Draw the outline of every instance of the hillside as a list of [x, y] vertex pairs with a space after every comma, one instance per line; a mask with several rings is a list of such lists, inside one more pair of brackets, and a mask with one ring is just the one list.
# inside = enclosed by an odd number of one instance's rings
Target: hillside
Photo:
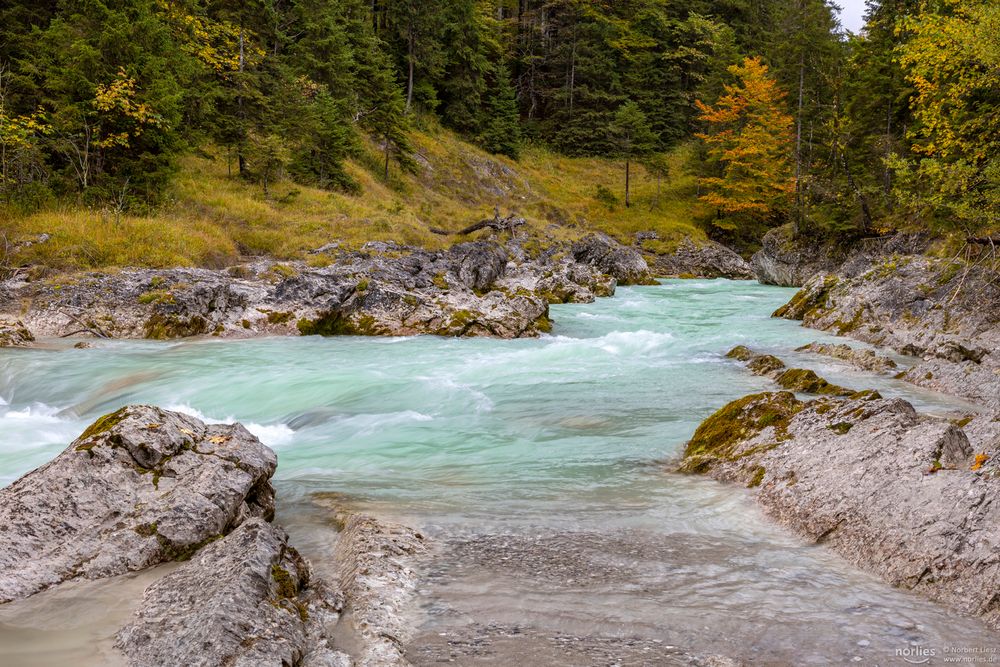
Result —
[[638, 231], [655, 231], [660, 240], [646, 241], [649, 250], [667, 251], [685, 236], [704, 237], [703, 232], [691, 222], [697, 204], [695, 177], [683, 174], [684, 150], [671, 154], [671, 173], [679, 175], [661, 183], [658, 199], [656, 179], [638, 165], [632, 171], [633, 205], [627, 209], [623, 204], [624, 169], [622, 162], [593, 158], [569, 158], [541, 148], [527, 148], [519, 161], [487, 154], [444, 129], [414, 133], [416, 168], [412, 174], [394, 169], [387, 182], [379, 171], [374, 149], [347, 164], [350, 175], [362, 186], [355, 195], [298, 185], [287, 179], [271, 185], [266, 195], [262, 186], [230, 174], [225, 154], [204, 152], [182, 158], [164, 205], [145, 215], [118, 214], [111, 206], [98, 210], [66, 205], [25, 216], [0, 209], [0, 222], [12, 247], [46, 233], [50, 239], [12, 252], [11, 265], [41, 265], [57, 271], [116, 267], [223, 266], [254, 256], [267, 255], [283, 259], [307, 258], [308, 251], [334, 241], [353, 249], [369, 241], [391, 241], [434, 248], [450, 245], [460, 238], [432, 233], [431, 228], [456, 231], [491, 214], [494, 206], [526, 217], [528, 235], [541, 241], [575, 238], [591, 230], [601, 230], [630, 243]]

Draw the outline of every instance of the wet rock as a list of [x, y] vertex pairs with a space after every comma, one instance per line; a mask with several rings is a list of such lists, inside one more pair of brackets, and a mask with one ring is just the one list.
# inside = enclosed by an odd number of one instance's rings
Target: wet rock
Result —
[[0, 317], [0, 348], [9, 347], [25, 347], [36, 340], [33, 335], [21, 321], [9, 318]]
[[218, 665], [246, 666], [327, 665], [350, 665], [347, 656], [334, 650], [325, 636], [325, 627], [338, 618], [341, 601], [320, 582], [311, 580], [308, 564], [289, 543], [285, 532], [261, 519], [250, 519], [224, 538], [200, 550], [192, 560], [148, 587], [132, 621], [118, 632], [116, 646], [126, 654], [129, 664], [138, 667], [172, 667], [179, 665], [214, 667]]
[[427, 549], [424, 536], [405, 526], [383, 522], [369, 516], [354, 514], [347, 519], [336, 546], [333, 561], [339, 587], [346, 596], [349, 612], [342, 621], [349, 624], [361, 643], [360, 654], [355, 656], [359, 667], [404, 667], [410, 664], [404, 655], [404, 647], [414, 629], [407, 615], [414, 602], [417, 585], [416, 561]]
[[857, 349], [845, 344], [836, 345], [814, 342], [796, 349], [798, 350], [822, 355], [845, 361], [861, 370], [880, 373], [885, 373], [897, 369], [897, 365], [892, 359], [867, 349]]
[[589, 235], [572, 246], [572, 255], [576, 261], [594, 266], [600, 271], [613, 277], [622, 285], [641, 285], [650, 284], [654, 282], [647, 263], [638, 250], [624, 246], [605, 234], [599, 233]]
[[791, 301], [776, 312], [775, 316], [802, 320], [804, 325], [886, 347], [922, 359], [900, 377], [924, 387], [971, 399], [991, 408], [1000, 407], [1000, 315], [1000, 283], [996, 274], [984, 268], [914, 255], [895, 255], [882, 258], [862, 274], [854, 276], [817, 276], [807, 282]]
[[756, 375], [768, 377], [772, 379], [783, 388], [795, 392], [825, 395], [848, 396], [854, 394], [853, 390], [832, 384], [817, 375], [814, 371], [803, 369], [788, 369], [783, 361], [772, 355], [758, 354], [745, 346], [736, 346], [726, 356], [746, 363], [747, 368]]
[[269, 481], [276, 467], [276, 455], [240, 425], [206, 425], [192, 417], [145, 406], [131, 406], [101, 418], [52, 461], [0, 490], [0, 603], [27, 597], [69, 579], [98, 579], [144, 569], [163, 562], [186, 559], [204, 545], [219, 539], [249, 518], [273, 516], [274, 493]]
[[749, 263], [733, 250], [713, 241], [694, 242], [690, 237], [686, 237], [674, 253], [667, 255], [655, 255], [652, 260], [652, 269], [658, 275], [668, 277], [726, 278], [737, 280], [754, 280], [755, 275]]
[[952, 423], [919, 415], [910, 404], [900, 399], [885, 400], [870, 392], [850, 399], [822, 398], [805, 403], [786, 392], [751, 395], [727, 405], [703, 423], [688, 445], [680, 469], [759, 489], [756, 498], [773, 517], [814, 541], [824, 543], [858, 565], [896, 585], [913, 590], [968, 615], [978, 616], [996, 629], [1000, 626], [1000, 476], [971, 457], [972, 448], [964, 433]]

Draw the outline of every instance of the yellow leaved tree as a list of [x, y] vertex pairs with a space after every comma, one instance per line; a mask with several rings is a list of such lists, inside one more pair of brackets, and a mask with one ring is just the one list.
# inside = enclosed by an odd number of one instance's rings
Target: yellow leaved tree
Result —
[[785, 110], [785, 94], [768, 72], [768, 67], [758, 58], [745, 58], [743, 64], [730, 66], [729, 71], [736, 79], [735, 83], [725, 86], [724, 93], [713, 107], [696, 100], [701, 119], [706, 125], [705, 131], [696, 135], [705, 143], [710, 161], [716, 166], [718, 175], [701, 178], [701, 184], [708, 190], [700, 199], [718, 210], [717, 224], [725, 228], [734, 228], [736, 223], [726, 218], [747, 219], [768, 223], [781, 221], [789, 209], [794, 191], [794, 183], [790, 161], [793, 119]]

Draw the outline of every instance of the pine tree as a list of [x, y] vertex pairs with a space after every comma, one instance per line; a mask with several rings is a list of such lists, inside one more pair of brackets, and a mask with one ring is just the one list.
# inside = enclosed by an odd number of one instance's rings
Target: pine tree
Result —
[[625, 207], [631, 207], [631, 194], [630, 190], [631, 174], [631, 164], [634, 159], [649, 155], [656, 147], [656, 137], [652, 131], [645, 115], [635, 102], [629, 101], [622, 105], [615, 114], [614, 120], [613, 131], [618, 148], [618, 155], [625, 160]]
[[489, 97], [488, 109], [483, 131], [479, 134], [479, 141], [488, 151], [505, 155], [514, 159], [518, 159], [521, 144], [520, 119], [515, 91], [510, 81], [510, 76], [504, 63], [497, 67], [495, 74], [496, 83]]

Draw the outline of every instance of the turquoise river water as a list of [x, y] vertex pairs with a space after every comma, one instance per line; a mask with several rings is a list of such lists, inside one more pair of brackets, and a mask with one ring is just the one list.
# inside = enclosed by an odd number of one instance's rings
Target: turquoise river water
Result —
[[[129, 403], [151, 403], [215, 421], [239, 420], [278, 452], [279, 517], [319, 570], [334, 538], [315, 495], [419, 526], [442, 548], [435, 571], [422, 588], [420, 625], [428, 638], [492, 627], [521, 627], [528, 636], [607, 637], [611, 643], [633, 637], [632, 646], [666, 646], [739, 657], [755, 664], [902, 664], [896, 649], [913, 647], [984, 646], [997, 639], [982, 626], [865, 575], [825, 549], [805, 544], [765, 519], [744, 490], [666, 472], [666, 466], [703, 418], [733, 398], [772, 387], [723, 356], [733, 345], [746, 344], [818, 371], [837, 383], [904, 396], [923, 411], [940, 412], [963, 407], [943, 397], [792, 351], [825, 335], [768, 316], [794, 291], [731, 281], [666, 281], [660, 286], [620, 289], [617, 297], [588, 305], [554, 306], [555, 332], [538, 340], [311, 338], [166, 343], [109, 342], [81, 351], [60, 340], [42, 349], [0, 351], [0, 487], [55, 456], [97, 416]], [[83, 625], [37, 604], [29, 616], [0, 613], [0, 664], [59, 664], [88, 655], [84, 646], [109, 637], [109, 629], [87, 626], [64, 645], [53, 639]], [[608, 660], [593, 658], [595, 664], [660, 664], [657, 659], [624, 661], [610, 649]], [[435, 652], [415, 639], [414, 662]], [[78, 605], [100, 594], [84, 589], [73, 598]], [[474, 658], [459, 656], [458, 663], [478, 664]]]

